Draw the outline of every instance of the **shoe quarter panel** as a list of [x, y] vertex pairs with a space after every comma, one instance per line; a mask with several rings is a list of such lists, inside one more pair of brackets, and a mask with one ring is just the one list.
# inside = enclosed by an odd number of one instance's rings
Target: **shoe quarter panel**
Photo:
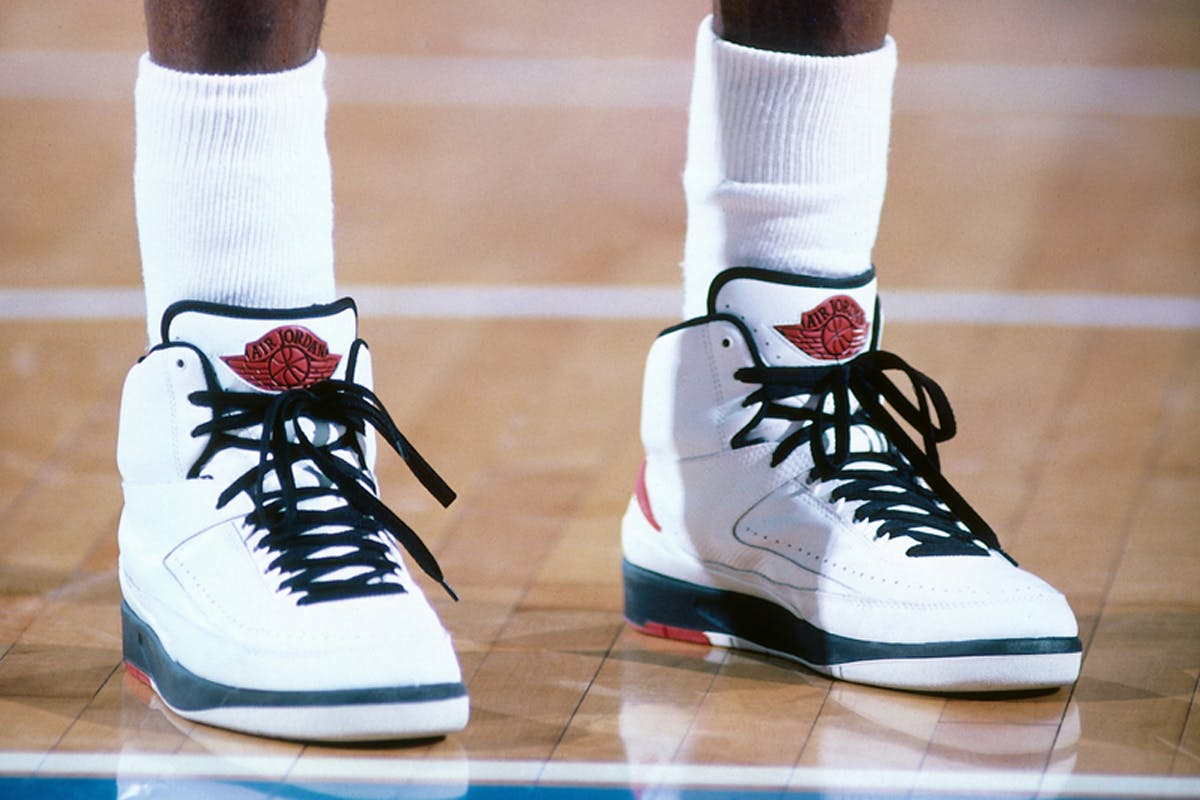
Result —
[[789, 479], [786, 472], [771, 468], [770, 461], [776, 443], [768, 441], [735, 448], [732, 440], [756, 420], [760, 406], [744, 402], [753, 387], [733, 377], [739, 369], [757, 364], [742, 327], [731, 320], [714, 317], [681, 326], [660, 337], [652, 348], [647, 365], [641, 436], [646, 447], [645, 484], [650, 503], [664, 530], [681, 533], [680, 547], [704, 561], [726, 562], [737, 558], [746, 549], [734, 539], [734, 530], [740, 516]]
[[755, 411], [742, 405], [750, 388], [733, 377], [737, 369], [755, 363], [741, 332], [732, 322], [716, 319], [705, 323], [679, 327], [659, 337], [651, 348], [645, 375], [642, 411], [642, 436], [648, 452], [676, 458], [702, 457], [728, 449], [731, 439], [754, 418]]
[[202, 452], [204, 441], [190, 434], [195, 427], [211, 419], [211, 411], [191, 404], [188, 394], [207, 388], [204, 366], [198, 353], [185, 345], [154, 350], [131, 370], [127, 377], [122, 398], [118, 432], [118, 466], [124, 482], [131, 483], [162, 483], [183, 479]]

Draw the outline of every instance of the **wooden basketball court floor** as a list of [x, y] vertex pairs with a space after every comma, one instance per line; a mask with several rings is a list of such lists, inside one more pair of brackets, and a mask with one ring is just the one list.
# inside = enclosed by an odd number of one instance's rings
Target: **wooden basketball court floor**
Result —
[[378, 390], [405, 431], [460, 493], [459, 503], [439, 510], [393, 461], [382, 467], [386, 497], [432, 546], [463, 601], [430, 593], [455, 637], [473, 701], [467, 731], [432, 743], [334, 748], [240, 736], [175, 719], [120, 665], [115, 530], [121, 499], [113, 452], [121, 379], [144, 345], [132, 196], [132, 77], [143, 43], [139, 3], [4, 1], [0, 22], [0, 796], [631, 796], [1200, 796], [1200, 5], [1184, 0], [1001, 0], [983, 3], [901, 0], [892, 27], [901, 49], [889, 190], [876, 256], [889, 320], [884, 343], [942, 382], [955, 405], [962, 433], [945, 447], [946, 472], [996, 527], [1010, 552], [1069, 594], [1086, 649], [1078, 685], [1048, 694], [952, 697], [907, 694], [832, 682], [774, 659], [643, 637], [621, 623], [618, 524], [640, 457], [636, 434], [642, 358], [656, 331], [676, 320], [684, 207], [679, 182], [693, 34], [703, 1], [332, 3], [327, 30], [340, 283], [363, 307], [363, 328], [376, 353]]

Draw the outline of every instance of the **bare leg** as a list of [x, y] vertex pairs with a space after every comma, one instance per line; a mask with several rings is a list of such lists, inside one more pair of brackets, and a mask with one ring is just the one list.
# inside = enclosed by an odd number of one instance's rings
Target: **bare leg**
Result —
[[892, 2], [888, 0], [714, 0], [714, 33], [724, 40], [754, 48], [811, 55], [838, 56], [869, 52], [880, 48], [884, 44]]
[[251, 74], [284, 71], [306, 64], [315, 56], [325, 12], [325, 0], [145, 0], [145, 13], [150, 56], [156, 64], [180, 71], [214, 74]]

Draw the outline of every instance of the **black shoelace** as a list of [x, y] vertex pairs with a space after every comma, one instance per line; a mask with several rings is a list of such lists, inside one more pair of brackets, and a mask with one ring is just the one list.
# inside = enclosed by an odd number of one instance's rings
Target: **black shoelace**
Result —
[[[388, 535], [394, 537], [426, 573], [456, 599], [436, 560], [417, 534], [380, 500], [357, 439], [369, 423], [402, 458], [422, 485], [445, 507], [455, 499], [455, 493], [403, 436], [379, 400], [369, 389], [345, 380], [329, 380], [276, 394], [225, 391], [215, 387], [188, 395], [192, 404], [213, 409], [214, 419], [193, 429], [192, 436], [209, 436], [209, 442], [188, 477], [201, 477], [202, 469], [218, 452], [230, 447], [258, 451], [258, 463], [233, 481], [217, 499], [220, 508], [245, 491], [256, 506], [245, 522], [265, 532], [257, 546], [275, 555], [269, 566], [288, 575], [280, 587], [301, 595], [297, 603], [306, 604], [351, 597], [404, 592], [402, 585], [386, 579], [398, 569], [389, 554]], [[322, 430], [341, 431], [329, 441], [315, 442], [305, 432], [300, 420], [308, 420]], [[328, 508], [301, 508], [305, 502], [333, 497], [340, 501]], [[297, 485], [294, 470], [297, 466], [311, 475], [313, 485]], [[261, 424], [258, 439], [236, 435]], [[343, 569], [353, 574], [348, 577], [330, 577]], [[272, 474], [279, 488], [267, 490]]]
[[[744, 405], [762, 404], [758, 414], [732, 441], [734, 448], [762, 442], [751, 435], [759, 423], [768, 417], [801, 424], [778, 442], [770, 463], [776, 467], [807, 441], [814, 461], [809, 480], [834, 480], [843, 482], [832, 491], [830, 499], [857, 502], [854, 519], [879, 523], [876, 536], [907, 536], [918, 543], [907, 552], [912, 556], [947, 555], [987, 555], [979, 542], [1016, 564], [1002, 549], [992, 529], [941, 473], [936, 445], [953, 437], [956, 428], [948, 399], [938, 384], [893, 353], [872, 350], [844, 364], [827, 367], [747, 367], [735, 371], [736, 380], [761, 385], [746, 398]], [[884, 435], [887, 447], [851, 450], [853, 427], [866, 425]], [[885, 372], [896, 371], [907, 377], [917, 402], [910, 400]], [[921, 437], [920, 446], [890, 412], [888, 406]], [[780, 400], [807, 395], [804, 406], [783, 404]]]

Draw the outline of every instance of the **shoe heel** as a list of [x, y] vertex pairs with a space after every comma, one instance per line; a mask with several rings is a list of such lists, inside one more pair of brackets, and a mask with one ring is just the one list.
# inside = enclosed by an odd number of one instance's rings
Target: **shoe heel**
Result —
[[624, 586], [625, 618], [632, 627], [645, 634], [712, 646], [713, 642], [705, 629], [711, 625], [695, 611], [697, 595], [709, 590], [643, 569], [623, 560], [622, 567]]
[[760, 651], [795, 659], [820, 671], [837, 655], [835, 649], [840, 639], [827, 634], [770, 601], [736, 592], [698, 585], [660, 574], [623, 561], [626, 618], [633, 627], [648, 634], [718, 646]]
[[126, 667], [134, 676], [146, 684], [151, 686], [151, 681], [147, 672], [150, 667], [149, 659], [145, 649], [143, 626], [126, 604], [121, 602], [122, 654]]

